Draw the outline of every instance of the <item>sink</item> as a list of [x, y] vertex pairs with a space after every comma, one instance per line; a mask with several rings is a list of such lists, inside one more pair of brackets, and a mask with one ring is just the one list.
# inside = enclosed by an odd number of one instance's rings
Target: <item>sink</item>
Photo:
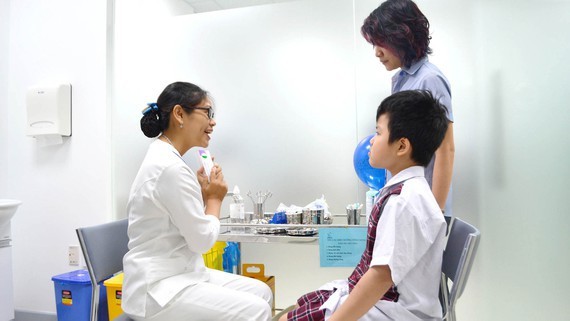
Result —
[[2, 225], [10, 221], [10, 220], [14, 215], [18, 207], [18, 206], [22, 204], [22, 202], [18, 200], [6, 199], [0, 199], [0, 225]]
[[10, 244], [11, 240], [10, 231], [10, 221], [17, 209], [22, 203], [20, 200], [0, 199], [0, 282], [1, 285], [0, 290], [0, 320], [14, 320], [15, 315], [14, 308], [13, 288], [12, 257], [12, 249]]
[[0, 199], [0, 242], [1, 242], [0, 246], [5, 244], [5, 242], [9, 242], [11, 238], [11, 233], [10, 220], [14, 215], [18, 207], [22, 202], [18, 200], [6, 199]]

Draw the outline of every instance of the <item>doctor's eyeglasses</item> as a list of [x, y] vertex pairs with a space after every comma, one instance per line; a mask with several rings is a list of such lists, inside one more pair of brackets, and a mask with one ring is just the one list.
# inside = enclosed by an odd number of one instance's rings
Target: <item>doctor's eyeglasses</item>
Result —
[[194, 109], [207, 110], [207, 116], [209, 119], [213, 119], [215, 115], [215, 113], [213, 107], [210, 106], [206, 107], [185, 107], [184, 105], [184, 108], [189, 109]]

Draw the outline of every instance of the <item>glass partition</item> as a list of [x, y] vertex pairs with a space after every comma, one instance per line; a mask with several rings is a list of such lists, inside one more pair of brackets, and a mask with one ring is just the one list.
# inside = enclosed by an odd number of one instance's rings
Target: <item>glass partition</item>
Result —
[[[355, 91], [353, 6], [351, 1], [299, 1], [188, 15], [132, 14], [130, 10], [135, 3], [116, 1], [115, 75], [113, 119], [115, 190], [117, 211], [124, 210], [130, 186], [149, 143], [139, 129], [140, 112], [147, 102], [155, 101], [164, 87], [173, 81], [187, 81], [197, 84], [210, 92], [216, 107], [216, 125], [209, 150], [221, 165], [230, 188], [237, 184], [243, 193], [269, 190], [274, 194], [266, 203], [266, 211], [274, 211], [279, 204], [303, 206], [324, 195], [333, 213], [343, 213], [345, 205], [363, 199], [365, 191], [356, 177], [351, 159], [358, 139]], [[198, 167], [194, 151], [190, 150], [184, 157], [193, 169]], [[246, 198], [246, 210], [252, 211], [252, 203]]]

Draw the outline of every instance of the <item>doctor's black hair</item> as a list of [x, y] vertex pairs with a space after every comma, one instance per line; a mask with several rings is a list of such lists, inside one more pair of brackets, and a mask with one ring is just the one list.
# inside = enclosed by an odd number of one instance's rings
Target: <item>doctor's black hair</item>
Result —
[[411, 90], [396, 93], [383, 100], [377, 110], [376, 120], [377, 122], [381, 115], [386, 114], [388, 121], [389, 136], [388, 141], [392, 143], [401, 138], [407, 138], [412, 146], [412, 153], [411, 158], [417, 163], [422, 166], [427, 166], [443, 140], [449, 125], [449, 121], [447, 117], [447, 110], [428, 90]]
[[166, 87], [157, 99], [157, 103], [158, 109], [149, 111], [148, 113], [144, 114], [140, 121], [141, 129], [145, 136], [151, 138], [156, 137], [168, 128], [171, 113], [175, 105], [181, 105], [186, 112], [192, 112], [192, 110], [186, 107], [194, 107], [201, 103], [204, 99], [208, 98], [208, 92], [191, 83], [185, 82], [174, 82]]

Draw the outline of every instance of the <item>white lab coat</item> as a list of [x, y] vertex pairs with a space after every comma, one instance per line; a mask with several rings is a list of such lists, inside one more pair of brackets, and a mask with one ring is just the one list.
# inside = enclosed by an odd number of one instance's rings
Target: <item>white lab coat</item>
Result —
[[[169, 144], [157, 139], [150, 145], [146, 156], [132, 186], [127, 208], [129, 223], [128, 231], [129, 239], [129, 250], [124, 259], [124, 274], [122, 305], [123, 311], [136, 320], [251, 320], [249, 306], [264, 312], [270, 311], [268, 302], [272, 301], [270, 289], [263, 283], [252, 279], [207, 269], [204, 264], [202, 254], [211, 248], [218, 237], [220, 226], [219, 220], [214, 216], [205, 214], [200, 186], [194, 173], [185, 163], [178, 152]], [[221, 315], [217, 312], [225, 308], [224, 301], [238, 310], [229, 309], [225, 315]], [[242, 290], [253, 296], [246, 302], [239, 299], [244, 297]], [[213, 287], [211, 291], [194, 291], [205, 285]], [[264, 315], [256, 317], [256, 320], [266, 320]]]

